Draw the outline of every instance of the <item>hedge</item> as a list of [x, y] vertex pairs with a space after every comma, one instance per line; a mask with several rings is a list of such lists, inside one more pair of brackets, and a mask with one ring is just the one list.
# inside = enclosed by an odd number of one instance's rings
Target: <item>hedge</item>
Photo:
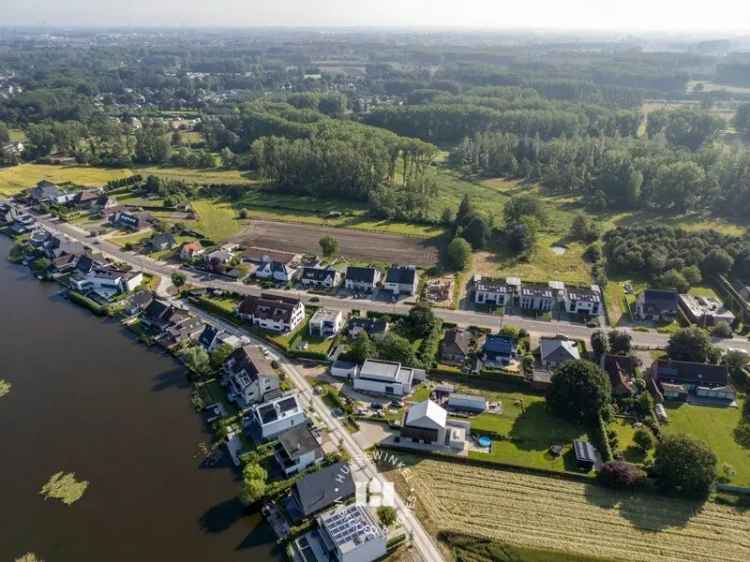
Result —
[[96, 315], [98, 316], [102, 316], [106, 315], [106, 311], [104, 307], [100, 305], [91, 299], [75, 291], [69, 291], [68, 295], [70, 300], [75, 303], [88, 309]]
[[594, 427], [592, 433], [592, 438], [596, 443], [600, 452], [602, 455], [602, 459], [605, 463], [613, 460], [613, 453], [610, 444], [605, 423], [601, 415], [599, 414], [597, 423]]

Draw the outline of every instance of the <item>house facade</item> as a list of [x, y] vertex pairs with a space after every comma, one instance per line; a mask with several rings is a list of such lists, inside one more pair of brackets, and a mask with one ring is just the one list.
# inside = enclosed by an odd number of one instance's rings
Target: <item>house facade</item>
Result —
[[262, 401], [265, 395], [279, 388], [280, 382], [269, 360], [259, 346], [248, 345], [237, 349], [227, 358], [223, 366], [222, 382], [228, 387], [230, 399], [238, 403], [241, 407], [245, 408]]
[[544, 284], [524, 283], [520, 289], [519, 305], [523, 310], [546, 313], [552, 310], [556, 302], [555, 295], [553, 291], [548, 285]]
[[482, 361], [488, 366], [492, 368], [501, 368], [506, 367], [517, 359], [517, 346], [515, 341], [511, 336], [499, 335], [491, 335], [486, 338], [482, 351]]
[[319, 442], [311, 430], [305, 425], [299, 425], [284, 432], [278, 437], [279, 443], [274, 453], [275, 459], [286, 476], [291, 476], [323, 461], [324, 455]]
[[276, 282], [287, 283], [293, 281], [297, 273], [296, 269], [290, 265], [275, 261], [273, 261], [260, 263], [255, 272], [255, 276], [260, 279], [272, 280]]
[[651, 365], [651, 379], [657, 393], [662, 395], [664, 399], [686, 401], [692, 399], [701, 399], [727, 403], [736, 401], [737, 393], [730, 381], [728, 368], [724, 365], [716, 365], [693, 362], [658, 360]]
[[361, 392], [389, 396], [404, 396], [411, 393], [417, 369], [403, 367], [400, 363], [367, 359], [353, 378], [353, 388]]
[[342, 274], [334, 268], [303, 267], [301, 272], [300, 281], [305, 288], [314, 288], [331, 289], [339, 286], [341, 283]]
[[307, 418], [296, 393], [290, 393], [254, 406], [251, 409], [247, 422], [250, 433], [257, 441], [267, 441], [297, 426], [307, 423]]
[[309, 322], [308, 328], [310, 335], [314, 337], [327, 338], [332, 337], [339, 333], [343, 327], [344, 323], [344, 318], [343, 314], [340, 310], [330, 309], [319, 309], [314, 313]]
[[598, 316], [602, 311], [602, 304], [601, 291], [598, 286], [593, 285], [590, 287], [568, 287], [564, 297], [565, 301], [565, 308], [568, 313], [593, 316]]
[[676, 318], [678, 311], [678, 294], [676, 291], [666, 290], [646, 289], [638, 295], [635, 307], [635, 315], [638, 320], [646, 321], [665, 322], [671, 322]]
[[413, 296], [417, 293], [418, 285], [418, 274], [416, 266], [412, 265], [404, 266], [394, 266], [389, 267], [384, 284], [384, 288], [392, 293], [396, 296], [401, 295], [409, 295]]
[[243, 300], [238, 309], [239, 316], [253, 325], [275, 332], [287, 332], [293, 330], [302, 323], [305, 317], [305, 306], [300, 300], [288, 297], [280, 297], [268, 295], [261, 295], [260, 297], [248, 296]]
[[355, 338], [361, 333], [367, 333], [370, 338], [379, 338], [384, 336], [388, 331], [390, 326], [388, 322], [382, 319], [377, 319], [354, 317], [355, 318], [350, 318], [347, 327], [347, 331], [350, 337]]
[[503, 307], [512, 305], [516, 289], [513, 285], [508, 284], [505, 279], [497, 279], [474, 275], [474, 302], [481, 305], [490, 304]]
[[352, 292], [361, 293], [372, 293], [376, 289], [382, 278], [382, 274], [378, 269], [370, 267], [350, 267], [347, 268], [344, 284], [346, 289]]

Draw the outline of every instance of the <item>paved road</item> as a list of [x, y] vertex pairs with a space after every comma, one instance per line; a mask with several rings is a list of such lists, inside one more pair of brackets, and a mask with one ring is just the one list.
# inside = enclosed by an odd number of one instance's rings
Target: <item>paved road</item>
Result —
[[[259, 295], [260, 292], [298, 297], [308, 304], [315, 298], [314, 304], [348, 311], [355, 310], [397, 314], [407, 314], [411, 305], [400, 303], [379, 302], [367, 299], [344, 298], [314, 295], [302, 291], [290, 290], [264, 290], [259, 287], [198, 274], [185, 272], [191, 284], [201, 287], [209, 287], [232, 291], [245, 295]], [[497, 317], [489, 314], [465, 310], [451, 310], [435, 308], [435, 314], [444, 320], [462, 326], [476, 326], [497, 331], [504, 323], [526, 329], [530, 333], [538, 336], [563, 334], [572, 337], [588, 340], [595, 329], [569, 322], [541, 321], [518, 316]], [[179, 270], [179, 266], [166, 264], [132, 252], [125, 252], [118, 246], [103, 239], [95, 240], [88, 237], [88, 233], [70, 224], [50, 221], [49, 219], [39, 219], [40, 223], [53, 230], [61, 232], [90, 246], [95, 250], [119, 261], [125, 262], [139, 269], [165, 277], [164, 287], [172, 273]], [[634, 345], [638, 347], [658, 349], [666, 346], [669, 336], [652, 331], [648, 332], [637, 331], [626, 328], [617, 328], [629, 332], [632, 336]], [[714, 343], [722, 348], [738, 348], [750, 352], [750, 340], [738, 337], [731, 340], [716, 339]]]
[[[351, 456], [351, 461], [368, 482], [377, 479], [384, 483], [386, 478], [380, 473], [375, 465], [338, 419], [332, 415], [327, 405], [315, 394], [311, 385], [297, 369], [294, 364], [285, 357], [272, 351], [274, 357], [300, 392], [303, 402], [317, 413], [344, 450]], [[395, 500], [396, 508], [401, 522], [411, 538], [413, 543], [425, 562], [442, 562], [444, 558], [432, 537], [426, 532], [413, 512], [406, 505], [397, 493]], [[205, 322], [211, 323], [227, 332], [240, 337], [245, 336], [258, 345], [268, 346], [265, 342], [260, 341], [244, 330], [214, 317], [199, 309], [188, 304], [188, 308]]]

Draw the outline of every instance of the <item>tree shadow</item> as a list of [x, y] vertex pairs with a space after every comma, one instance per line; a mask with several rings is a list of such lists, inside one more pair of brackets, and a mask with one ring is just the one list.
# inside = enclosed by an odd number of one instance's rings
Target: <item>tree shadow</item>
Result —
[[245, 507], [237, 496], [225, 500], [214, 506], [201, 515], [199, 519], [200, 527], [203, 532], [214, 534], [223, 532], [229, 529], [241, 519], [245, 512]]
[[570, 444], [573, 440], [580, 437], [587, 430], [582, 426], [576, 426], [562, 419], [556, 417], [549, 412], [544, 401], [537, 401], [527, 406], [522, 414], [516, 418], [508, 435], [518, 450], [533, 451], [543, 451], [556, 444], [565, 446]]
[[648, 532], [660, 532], [670, 528], [684, 528], [692, 518], [698, 515], [705, 505], [705, 500], [690, 500], [679, 498], [658, 496], [654, 494], [614, 490], [590, 483], [585, 490], [585, 497], [588, 503], [604, 509], [614, 509], [637, 529]]
[[184, 368], [179, 367], [162, 372], [154, 376], [154, 383], [152, 386], [152, 390], [157, 392], [169, 389], [189, 389], [191, 386]]
[[640, 464], [644, 462], [647, 457], [647, 453], [642, 450], [641, 448], [631, 444], [628, 448], [623, 451], [623, 455], [625, 460], [631, 463], [636, 464]]

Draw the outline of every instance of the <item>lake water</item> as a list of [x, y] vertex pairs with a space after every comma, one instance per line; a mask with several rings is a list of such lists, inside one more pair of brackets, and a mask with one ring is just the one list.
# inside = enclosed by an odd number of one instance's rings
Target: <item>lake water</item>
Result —
[[[0, 235], [0, 378], [12, 383], [11, 393], [0, 399], [0, 437], [2, 441], [0, 472], [0, 561], [12, 560], [28, 551], [47, 562], [234, 561], [270, 562], [281, 559], [269, 528], [261, 523], [259, 515], [247, 516], [236, 498], [238, 490], [237, 476], [229, 467], [201, 468], [201, 444], [211, 441], [190, 403], [190, 389], [183, 370], [168, 356], [149, 350], [126, 335], [117, 323], [97, 318], [60, 297], [57, 285], [35, 281], [26, 270], [5, 261], [12, 242]], [[40, 488], [58, 471], [70, 472], [91, 483], [82, 499], [70, 506], [39, 495]]]

